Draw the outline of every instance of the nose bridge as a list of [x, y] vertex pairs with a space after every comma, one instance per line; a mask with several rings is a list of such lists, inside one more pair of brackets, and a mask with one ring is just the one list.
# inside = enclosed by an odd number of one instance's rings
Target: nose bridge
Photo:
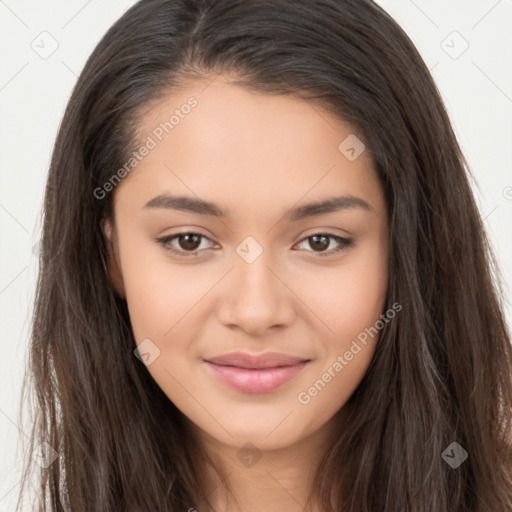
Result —
[[292, 307], [286, 295], [287, 288], [275, 274], [275, 270], [271, 270], [275, 259], [270, 252], [256, 245], [254, 240], [246, 240], [239, 245], [233, 271], [230, 272], [229, 287], [224, 293], [220, 310], [221, 319], [225, 324], [236, 325], [245, 330], [254, 332], [263, 331], [271, 326], [284, 324], [290, 321]]
[[272, 264], [273, 259], [269, 251], [266, 251], [253, 260], [248, 261], [242, 258], [235, 266], [235, 275], [240, 287], [251, 294], [263, 295], [279, 293], [277, 289], [277, 281], [270, 269]]
[[[236, 289], [234, 290], [239, 302], [251, 304], [260, 307], [265, 304], [268, 309], [277, 298], [277, 295], [282, 295], [281, 284], [270, 269], [274, 260], [269, 250], [264, 250], [258, 251], [250, 241], [242, 244], [237, 248], [237, 252], [240, 256], [239, 261], [235, 263], [234, 276], [236, 280]], [[242, 252], [248, 248], [248, 252]]]

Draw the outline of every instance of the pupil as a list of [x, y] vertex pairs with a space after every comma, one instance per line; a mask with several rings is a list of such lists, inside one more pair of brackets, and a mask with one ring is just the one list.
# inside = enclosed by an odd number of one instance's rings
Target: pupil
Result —
[[[179, 239], [180, 243], [180, 245], [183, 249], [194, 250], [199, 246], [199, 242], [200, 238], [198, 235], [194, 234], [184, 234], [186, 235], [181, 235]], [[195, 239], [194, 241], [190, 242], [189, 238]], [[183, 244], [183, 240], [185, 240], [185, 243]], [[191, 244], [192, 246], [189, 245]]]
[[[310, 246], [314, 249], [319, 249], [321, 250], [327, 248], [329, 244], [328, 238], [324, 235], [315, 235], [309, 238], [313, 239], [313, 243], [310, 242]], [[322, 242], [318, 242], [319, 239], [323, 239], [323, 244]]]

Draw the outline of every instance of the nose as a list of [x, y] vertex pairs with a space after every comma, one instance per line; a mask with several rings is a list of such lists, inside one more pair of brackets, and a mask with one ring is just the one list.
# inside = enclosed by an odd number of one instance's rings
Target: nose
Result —
[[221, 322], [232, 329], [240, 329], [253, 336], [263, 336], [270, 328], [284, 327], [291, 324], [295, 313], [293, 300], [294, 294], [287, 285], [283, 276], [279, 276], [279, 271], [273, 270], [269, 265], [264, 253], [255, 261], [248, 263], [242, 260], [237, 262], [219, 291], [218, 304], [218, 315]]

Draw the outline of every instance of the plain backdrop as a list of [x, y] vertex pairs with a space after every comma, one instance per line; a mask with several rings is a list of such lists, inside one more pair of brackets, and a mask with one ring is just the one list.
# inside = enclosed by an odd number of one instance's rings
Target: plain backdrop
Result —
[[[19, 397], [27, 356], [28, 339], [38, 267], [36, 255], [41, 226], [41, 208], [52, 147], [61, 118], [73, 86], [87, 58], [101, 37], [116, 19], [135, 2], [128, 0], [0, 0], [0, 354], [0, 512], [12, 512], [19, 487], [22, 454], [20, 442], [29, 435], [29, 426], [19, 424]], [[508, 323], [512, 320], [510, 301], [512, 284], [512, 58], [512, 0], [379, 0], [380, 4], [395, 18], [413, 40], [431, 71], [443, 97], [457, 135], [474, 174], [473, 188], [502, 271]]]

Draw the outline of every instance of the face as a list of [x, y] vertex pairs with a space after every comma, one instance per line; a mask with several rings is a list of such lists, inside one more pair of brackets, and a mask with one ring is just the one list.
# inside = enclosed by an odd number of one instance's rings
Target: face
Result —
[[[209, 85], [198, 82], [151, 105], [144, 115], [138, 134], [140, 142], [129, 174], [113, 189], [115, 222], [107, 221], [104, 226], [107, 239], [112, 243], [109, 263], [115, 288], [127, 300], [134, 337], [148, 371], [172, 402], [176, 405], [198, 430], [220, 442], [239, 447], [251, 442], [262, 450], [283, 447], [311, 436], [331, 421], [356, 388], [369, 366], [378, 338], [375, 326], [382, 324], [388, 280], [388, 223], [384, 195], [370, 158], [354, 128], [301, 99], [254, 93], [218, 78]], [[254, 361], [235, 359], [217, 364], [205, 362], [236, 351], [255, 356], [277, 353], [296, 358], [303, 363], [273, 359], [259, 362], [265, 369], [254, 370]], [[335, 198], [342, 199], [315, 208], [307, 206]]]

